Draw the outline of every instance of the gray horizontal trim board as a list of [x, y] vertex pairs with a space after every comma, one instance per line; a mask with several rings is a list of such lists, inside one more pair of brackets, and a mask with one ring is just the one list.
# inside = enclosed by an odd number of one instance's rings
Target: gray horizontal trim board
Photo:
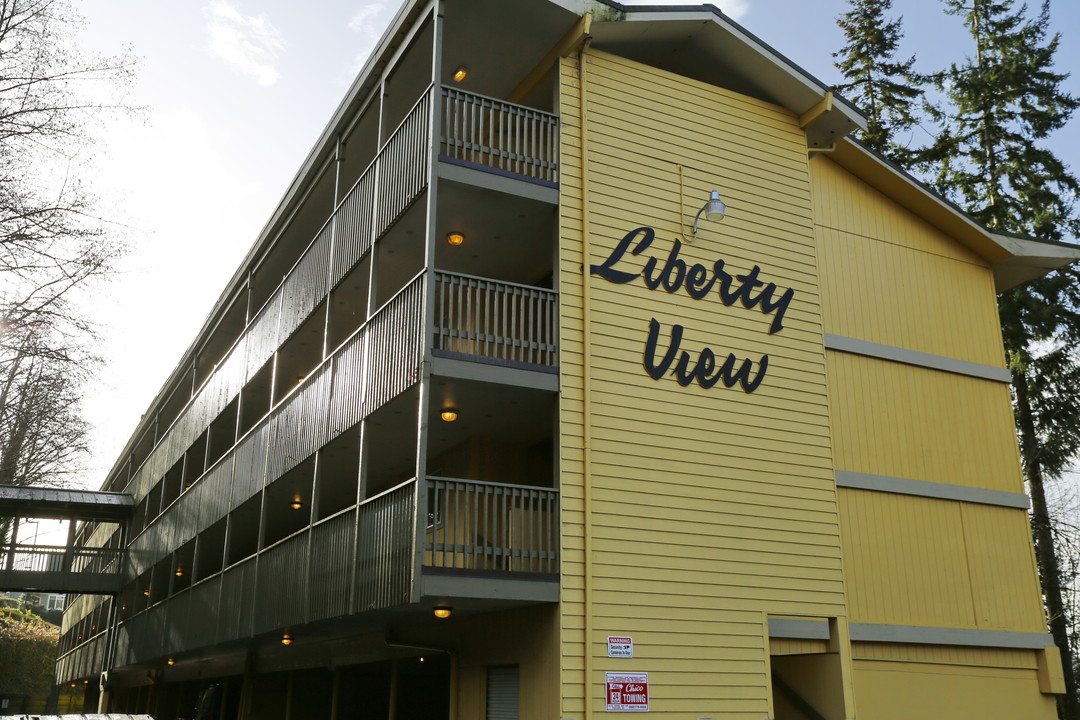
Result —
[[496, 577], [491, 578], [448, 574], [430, 574], [425, 572], [422, 576], [422, 595], [429, 597], [446, 597], [541, 602], [559, 602], [560, 583], [556, 580], [536, 580]]
[[477, 164], [440, 156], [437, 170], [439, 178], [486, 189], [518, 196], [554, 205], [558, 204], [559, 196], [558, 185]]
[[835, 480], [838, 487], [852, 488], [982, 504], [1022, 509], [1026, 510], [1030, 508], [1030, 500], [1026, 494], [970, 487], [905, 478], [837, 470], [835, 474]]
[[555, 392], [559, 390], [559, 379], [556, 368], [546, 368], [534, 370], [442, 356], [433, 351], [431, 371], [434, 375], [470, 380], [475, 380]]
[[[984, 647], [992, 647], [1022, 649], [1041, 649], [1054, 644], [1050, 633], [1034, 633], [1005, 631], [861, 623], [850, 623], [850, 633], [853, 641]], [[828, 640], [828, 625], [826, 621], [812, 621], [775, 618], [769, 618], [768, 625], [770, 637], [796, 639]]]
[[878, 343], [825, 333], [824, 338], [824, 347], [828, 349], [871, 357], [998, 382], [1009, 383], [1012, 376], [1007, 369]]
[[93, 594], [116, 594], [120, 592], [122, 579], [119, 573], [99, 573], [17, 570], [0, 570], [0, 588], [11, 591]]

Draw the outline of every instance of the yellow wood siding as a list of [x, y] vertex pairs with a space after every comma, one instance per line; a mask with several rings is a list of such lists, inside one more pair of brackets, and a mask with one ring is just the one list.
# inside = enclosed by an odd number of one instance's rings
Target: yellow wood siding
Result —
[[914, 718], [948, 718], [952, 720], [984, 720], [988, 718], [1031, 719], [1056, 717], [1054, 695], [1040, 695], [1036, 672], [1024, 669], [994, 668], [855, 660], [855, 683], [859, 691], [859, 720], [910, 720]]
[[[590, 51], [586, 61], [587, 148], [582, 148], [579, 74], [575, 57], [561, 65], [560, 273], [561, 351], [560, 475], [563, 514], [561, 714], [577, 718], [603, 711], [603, 671], [649, 671], [652, 713], [758, 718], [768, 713], [768, 662], [763, 613], [815, 616], [845, 616], [814, 235], [805, 139], [793, 115], [781, 108], [610, 55]], [[690, 222], [713, 188], [720, 190], [730, 210], [723, 223], [703, 223], [697, 238], [679, 251], [688, 265], [724, 260], [733, 275], [760, 265], [762, 280], [796, 292], [780, 331], [769, 334], [772, 318], [757, 309], [722, 305], [715, 290], [703, 299], [585, 275], [589, 265], [602, 263], [626, 232], [645, 225], [657, 231], [653, 246], [636, 258], [626, 255], [625, 268], [637, 273], [650, 254], [663, 263], [675, 238], [690, 235]], [[682, 348], [695, 354], [707, 345], [722, 359], [771, 357], [765, 379], [753, 394], [740, 388], [680, 386], [670, 374], [654, 381], [643, 369], [642, 359], [651, 318], [661, 323], [659, 354], [667, 350], [673, 323], [685, 326]], [[609, 634], [634, 637], [633, 660], [608, 660], [604, 641]], [[588, 203], [587, 251], [582, 232], [583, 195]]]
[[820, 254], [824, 332], [1000, 367], [1004, 360], [996, 307], [993, 301], [993, 278], [987, 263], [945, 235], [869, 187], [823, 156], [811, 162], [814, 193], [816, 234]]
[[840, 488], [840, 500], [844, 557], [852, 621], [859, 622], [1033, 632], [1046, 632], [1039, 597], [1031, 591], [1036, 580], [1024, 511], [935, 499]]
[[844, 470], [1011, 492], [1024, 492], [1007, 384], [846, 353], [831, 351], [827, 353], [836, 468]]

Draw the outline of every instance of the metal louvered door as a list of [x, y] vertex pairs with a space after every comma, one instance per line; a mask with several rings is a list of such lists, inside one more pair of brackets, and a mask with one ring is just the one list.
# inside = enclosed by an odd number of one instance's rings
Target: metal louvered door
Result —
[[490, 667], [487, 671], [487, 685], [486, 720], [519, 720], [520, 690], [520, 673], [518, 664], [513, 666]]

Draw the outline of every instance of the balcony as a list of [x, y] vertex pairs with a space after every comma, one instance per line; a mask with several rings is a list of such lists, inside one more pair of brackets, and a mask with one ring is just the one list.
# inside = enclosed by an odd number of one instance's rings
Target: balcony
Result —
[[554, 186], [558, 183], [559, 127], [557, 115], [493, 98], [448, 87], [442, 87], [442, 128], [439, 149], [441, 160], [483, 167], [497, 172], [529, 179]]
[[[548, 601], [558, 597], [558, 490], [551, 488], [435, 477], [405, 481], [351, 508], [301, 531], [125, 620], [118, 635], [117, 664], [141, 662], [205, 646], [342, 616], [364, 614], [376, 623], [381, 610], [409, 606], [426, 615], [430, 610], [415, 606], [436, 589], [464, 589], [466, 606], [470, 597], [511, 598], [516, 602]], [[200, 622], [169, 622], [179, 616], [200, 617]], [[492, 592], [502, 583], [510, 593]], [[426, 521], [419, 521], [418, 509], [425, 514]]]
[[487, 363], [550, 371], [558, 367], [557, 325], [558, 321], [558, 293], [547, 289], [447, 272], [437, 272], [435, 284], [435, 319], [433, 353], [442, 357], [476, 360]]
[[492, 483], [430, 476], [427, 480], [428, 508], [424, 550], [424, 567], [448, 570], [491, 571], [554, 575], [558, 574], [558, 490], [544, 487]]

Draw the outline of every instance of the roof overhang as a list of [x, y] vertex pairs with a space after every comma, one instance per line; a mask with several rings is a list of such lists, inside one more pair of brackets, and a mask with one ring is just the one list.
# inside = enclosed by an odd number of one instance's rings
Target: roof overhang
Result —
[[125, 521], [132, 513], [134, 506], [133, 498], [125, 493], [0, 485], [0, 516], [50, 519], [119, 522]]
[[870, 150], [849, 139], [843, 139], [828, 157], [861, 180], [962, 244], [989, 263], [994, 275], [996, 292], [1002, 292], [1047, 274], [1080, 259], [1080, 246], [1036, 240], [992, 231], [984, 227], [913, 177]]

